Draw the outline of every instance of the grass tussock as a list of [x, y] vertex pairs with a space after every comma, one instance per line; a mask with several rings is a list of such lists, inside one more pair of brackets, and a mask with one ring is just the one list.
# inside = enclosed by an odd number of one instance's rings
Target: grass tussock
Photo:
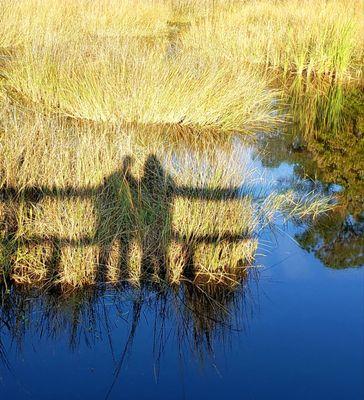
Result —
[[[3, 31], [3, 46], [17, 49], [5, 72], [5, 87], [8, 97], [22, 105], [77, 118], [98, 121], [116, 122], [163, 123], [218, 127], [225, 130], [260, 127], [274, 121], [272, 103], [276, 93], [267, 90], [267, 81], [240, 65], [232, 64], [217, 55], [203, 56], [198, 49], [181, 52], [174, 52], [173, 25], [167, 24], [174, 16], [167, 3], [141, 2], [140, 7], [135, 7], [134, 2], [126, 2], [120, 7], [119, 2], [101, 2], [100, 9], [95, 11], [89, 1], [74, 2], [71, 15], [68, 2], [58, 4], [33, 2], [34, 17], [24, 29], [11, 35], [11, 27]], [[20, 3], [16, 9], [15, 26], [26, 24], [29, 3]], [[82, 27], [75, 30], [74, 17]], [[4, 6], [4, 21], [9, 20]], [[51, 12], [50, 7], [58, 9]]]
[[311, 77], [328, 77], [343, 81], [360, 81], [363, 55], [363, 34], [360, 22], [360, 2], [355, 0], [326, 1], [322, 0], [292, 1], [162, 1], [127, 1], [103, 0], [96, 3], [87, 0], [69, 1], [36, 0], [13, 2], [0, 0], [0, 64], [3, 90], [2, 97], [8, 98], [24, 107], [93, 121], [179, 124], [198, 127], [214, 127], [225, 130], [251, 130], [262, 129], [278, 121], [273, 105], [278, 93], [268, 89], [272, 74], [288, 75], [295, 74]]
[[[1, 154], [2, 188], [2, 210], [0, 218], [4, 234], [2, 238], [2, 258], [7, 261], [2, 265], [16, 282], [33, 284], [47, 281], [77, 287], [101, 281], [116, 282], [123, 280], [138, 284], [146, 277], [178, 283], [183, 277], [191, 279], [201, 267], [212, 273], [237, 266], [225, 262], [212, 268], [213, 264], [199, 256], [194, 247], [209, 241], [215, 243], [225, 236], [234, 234], [236, 242], [244, 242], [246, 233], [253, 232], [252, 219], [240, 220], [239, 213], [252, 216], [251, 204], [248, 199], [241, 202], [234, 199], [231, 187], [240, 183], [234, 168], [229, 171], [222, 169], [227, 159], [217, 155], [208, 156], [202, 151], [195, 153], [195, 165], [190, 164], [184, 149], [171, 148], [168, 152], [160, 146], [164, 135], [163, 131], [148, 142], [123, 128], [89, 124], [82, 127], [72, 122], [68, 125], [63, 119], [42, 117], [38, 114], [22, 114], [20, 119], [18, 113], [8, 112], [1, 139], [1, 146], [5, 151]], [[242, 252], [242, 243], [235, 256], [245, 265], [253, 259], [253, 248]], [[193, 173], [204, 163], [210, 173], [198, 177]], [[207, 203], [221, 202], [219, 213]], [[193, 218], [186, 219], [186, 206], [192, 212]], [[225, 219], [236, 225], [234, 232]], [[216, 188], [222, 188], [222, 193], [215, 193]], [[182, 167], [188, 164], [190, 169]], [[16, 190], [9, 193], [11, 187]]]

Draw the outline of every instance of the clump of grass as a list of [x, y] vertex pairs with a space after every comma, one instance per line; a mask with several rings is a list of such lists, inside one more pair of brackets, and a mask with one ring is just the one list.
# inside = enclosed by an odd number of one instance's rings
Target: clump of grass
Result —
[[149, 124], [156, 124], [160, 123], [207, 127], [215, 127], [225, 130], [261, 129], [275, 122], [277, 118], [273, 113], [273, 101], [276, 96], [275, 92], [267, 89], [268, 82], [250, 71], [216, 56], [204, 57], [197, 51], [179, 55], [170, 60], [166, 59], [162, 45], [158, 45], [150, 49], [136, 48], [129, 43], [115, 48], [105, 48], [101, 59], [97, 62], [84, 56], [82, 50], [76, 51], [68, 46], [59, 53], [53, 54], [53, 49], [37, 48], [13, 62], [7, 83], [8, 93], [15, 101], [20, 101], [28, 107], [34, 107], [75, 118], [108, 122], [135, 122]]
[[[167, 2], [149, 2], [136, 9], [134, 2], [126, 2], [120, 7], [119, 3], [111, 1], [102, 3], [96, 10], [86, 1], [74, 2], [70, 11], [68, 2], [57, 3], [56, 11], [50, 10], [52, 1], [40, 4], [33, 1], [26, 4], [21, 3], [11, 12], [16, 14], [8, 28], [1, 31], [0, 36], [4, 47], [17, 49], [10, 66], [6, 70], [6, 92], [9, 97], [23, 106], [82, 119], [95, 121], [181, 124], [206, 127], [217, 127], [224, 130], [259, 129], [275, 122], [277, 118], [273, 112], [273, 102], [277, 93], [267, 89], [268, 81], [240, 63], [232, 63], [225, 56], [218, 53], [208, 55], [196, 49], [174, 52], [174, 40], [171, 34], [177, 24], [171, 24], [169, 18], [174, 18], [175, 12]], [[8, 20], [9, 7], [3, 7], [3, 24]], [[34, 11], [32, 21], [26, 19], [30, 8]], [[80, 19], [77, 30], [74, 23], [75, 15]]]
[[[241, 180], [231, 162], [230, 171], [223, 167], [229, 158], [218, 157], [205, 150], [197, 151], [194, 165], [190, 164], [185, 152], [161, 147], [165, 131], [146, 141], [121, 127], [111, 127], [106, 125], [66, 123], [63, 119], [25, 113], [9, 112], [0, 141], [3, 151], [0, 161], [4, 196], [11, 186], [15, 191], [10, 197], [16, 199], [13, 209], [4, 216], [5, 220], [16, 218], [15, 239], [18, 247], [12, 256], [12, 278], [19, 283], [39, 282], [46, 280], [74, 287], [92, 284], [100, 279], [115, 282], [125, 279], [136, 285], [150, 273], [175, 283], [183, 279], [189, 254], [201, 240], [218, 241], [226, 235], [233, 235], [244, 242], [246, 233], [254, 230], [250, 200], [230, 199], [232, 185], [238, 185]], [[227, 265], [227, 250], [225, 250], [225, 261], [214, 267], [213, 260], [192, 260], [196, 267], [212, 273], [229, 268], [233, 271], [238, 261]], [[253, 259], [254, 246], [243, 254], [241, 245], [236, 251], [235, 258], [249, 262]], [[224, 189], [224, 197], [218, 201], [220, 211], [216, 212], [215, 189]], [[209, 172], [198, 177], [195, 173], [204, 164]], [[180, 254], [172, 255], [175, 241]], [[136, 162], [125, 162], [131, 154]], [[186, 209], [194, 216], [186, 220]], [[200, 195], [207, 196], [206, 200], [199, 200]], [[211, 200], [215, 206], [207, 204]]]
[[278, 212], [286, 220], [294, 220], [317, 219], [317, 217], [332, 210], [334, 203], [334, 197], [320, 194], [315, 192], [302, 193], [302, 191], [289, 189], [281, 193], [274, 192], [268, 195], [261, 205], [263, 225], [265, 225], [273, 222]]
[[342, 81], [360, 81], [363, 56], [363, 31], [360, 26], [359, 2], [355, 0], [325, 1], [241, 1], [219, 1], [198, 3], [189, 1], [169, 2], [160, 0], [141, 2], [126, 1], [122, 4], [112, 0], [105, 0], [95, 5], [86, 0], [81, 0], [73, 3], [35, 0], [12, 3], [2, 0], [0, 4], [0, 49], [12, 59], [3, 66], [1, 75], [6, 78], [2, 95], [25, 107], [92, 121], [181, 124], [198, 127], [213, 127], [225, 130], [254, 130], [267, 128], [279, 120], [278, 114], [274, 112], [275, 91], [267, 89], [271, 81], [270, 75], [303, 75], [310, 78], [327, 77]]
[[182, 42], [186, 47], [199, 49], [202, 53], [223, 54], [230, 59], [230, 63], [247, 63], [280, 76], [298, 75], [313, 78], [329, 77], [342, 81], [359, 81], [362, 74], [363, 50], [363, 31], [361, 22], [362, 10], [361, 2], [356, 0], [340, 0], [274, 1], [260, 0], [262, 1], [228, 2], [216, 2], [213, 19], [206, 18], [202, 21], [193, 21], [190, 28], [182, 38]]

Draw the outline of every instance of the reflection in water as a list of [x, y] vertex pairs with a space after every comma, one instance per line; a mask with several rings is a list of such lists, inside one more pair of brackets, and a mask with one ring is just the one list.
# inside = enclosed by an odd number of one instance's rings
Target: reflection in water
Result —
[[[240, 287], [213, 284], [201, 285], [185, 282], [178, 287], [171, 287], [162, 283], [151, 285], [146, 283], [137, 288], [126, 285], [110, 288], [94, 287], [66, 293], [58, 291], [56, 286], [48, 291], [13, 287], [8, 291], [2, 290], [0, 313], [2, 341], [9, 337], [19, 351], [29, 337], [35, 345], [38, 337], [56, 342], [67, 339], [71, 351], [77, 351], [78, 347], [87, 345], [92, 348], [98, 341], [103, 340], [109, 349], [114, 367], [114, 375], [110, 376], [109, 393], [121, 373], [125, 363], [133, 352], [133, 341], [140, 325], [147, 318], [148, 330], [153, 337], [153, 347], [154, 369], [158, 375], [164, 355], [163, 351], [168, 341], [175, 341], [180, 351], [175, 352], [183, 361], [190, 359], [193, 354], [202, 363], [214, 355], [215, 343], [221, 351], [225, 345], [229, 345], [231, 336], [243, 330], [253, 309], [249, 293], [249, 283], [255, 281], [257, 277], [256, 273], [243, 276]], [[1, 354], [3, 363], [7, 363], [5, 349]]]
[[[102, 164], [98, 172], [102, 178], [90, 184], [74, 184], [50, 185], [43, 182], [34, 185], [4, 186], [0, 192], [1, 235], [0, 250], [2, 274], [12, 279], [2, 279], [0, 315], [0, 355], [5, 365], [8, 349], [1, 344], [13, 341], [20, 350], [27, 338], [44, 337], [56, 343], [67, 337], [70, 348], [75, 351], [86, 344], [92, 348], [100, 340], [107, 339], [114, 371], [105, 394], [111, 393], [132, 351], [136, 335], [147, 318], [147, 335], [152, 335], [154, 368], [159, 375], [167, 341], [174, 340], [179, 348], [178, 355], [188, 361], [194, 354], [202, 363], [209, 357], [213, 358], [215, 349], [224, 350], [234, 335], [247, 327], [255, 299], [250, 298], [250, 288], [257, 278], [257, 269], [251, 268], [257, 248], [259, 225], [269, 212], [258, 214], [266, 200], [258, 203], [250, 187], [251, 180], [238, 149], [244, 145], [235, 137], [226, 141], [219, 136], [219, 150], [207, 152], [195, 135], [169, 142], [168, 158], [166, 147], [160, 145], [161, 151], [150, 151], [147, 137], [136, 151], [123, 152], [116, 166], [105, 172]], [[272, 168], [284, 162], [294, 165], [295, 190], [309, 191], [320, 189], [327, 193], [337, 191], [337, 184], [341, 184], [340, 205], [332, 214], [314, 220], [309, 229], [300, 221], [303, 228], [296, 236], [297, 241], [330, 267], [340, 268], [363, 265], [362, 169], [360, 155], [362, 140], [360, 119], [346, 123], [342, 117], [346, 107], [341, 107], [335, 123], [331, 114], [324, 117], [324, 97], [304, 105], [307, 109], [296, 122], [304, 135], [298, 137], [295, 128], [283, 137], [269, 139], [269, 155], [263, 154], [262, 163]], [[275, 198], [275, 202], [289, 199], [287, 187]], [[318, 120], [332, 124], [319, 129]], [[307, 110], [314, 106], [317, 113], [315, 118]], [[82, 286], [82, 289], [67, 291], [68, 286]], [[122, 344], [120, 330], [128, 335]], [[304, 107], [296, 97], [295, 107]], [[292, 176], [284, 176], [292, 187]], [[324, 135], [330, 128], [336, 135]], [[56, 182], [58, 174], [51, 178]]]
[[[136, 157], [124, 156], [119, 169], [106, 176], [99, 186], [69, 187], [48, 186], [4, 187], [0, 192], [2, 202], [2, 266], [10, 279], [3, 279], [0, 311], [2, 339], [8, 343], [10, 338], [21, 349], [27, 338], [46, 337], [57, 342], [67, 337], [72, 351], [87, 344], [92, 347], [99, 339], [107, 338], [114, 368], [107, 394], [111, 393], [132, 350], [135, 336], [146, 314], [155, 316], [149, 322], [152, 327], [154, 367], [158, 374], [165, 344], [172, 336], [176, 341], [180, 357], [188, 360], [193, 353], [202, 363], [208, 357], [213, 357], [214, 342], [218, 343], [220, 350], [233, 333], [243, 328], [245, 311], [240, 308], [247, 284], [254, 276], [255, 271], [249, 267], [253, 259], [257, 245], [255, 234], [256, 223], [250, 197], [241, 195], [240, 180], [233, 176], [233, 170], [221, 169], [217, 158], [205, 177], [195, 177], [192, 163], [177, 165], [178, 173], [173, 174], [173, 168], [166, 169], [155, 154], [147, 154], [135, 169]], [[115, 324], [128, 331], [127, 338], [120, 348], [120, 339]], [[7, 362], [5, 349], [2, 353], [3, 362]]]
[[293, 164], [296, 179], [303, 181], [313, 189], [319, 188], [327, 193], [335, 192], [338, 197], [338, 207], [327, 216], [321, 216], [304, 232], [296, 235], [297, 241], [307, 250], [314, 253], [325, 265], [334, 268], [356, 267], [364, 265], [364, 175], [364, 147], [363, 92], [357, 89], [352, 90], [337, 86], [308, 87], [303, 91], [301, 86], [295, 82], [291, 89], [290, 95], [291, 113], [294, 117], [294, 123], [283, 136], [270, 138], [260, 144], [264, 147], [269, 146], [269, 152], [262, 152], [263, 165], [267, 167], [276, 167], [283, 163]]

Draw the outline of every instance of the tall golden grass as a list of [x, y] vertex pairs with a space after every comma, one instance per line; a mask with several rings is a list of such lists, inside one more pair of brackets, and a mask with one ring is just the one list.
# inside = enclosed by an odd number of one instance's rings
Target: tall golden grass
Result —
[[0, 226], [0, 263], [2, 274], [20, 283], [59, 283], [76, 287], [101, 281], [117, 282], [123, 279], [138, 285], [147, 276], [155, 281], [178, 283], [182, 280], [232, 281], [253, 262], [257, 246], [257, 235], [262, 223], [270, 223], [278, 211], [303, 218], [330, 209], [328, 200], [309, 197], [299, 199], [295, 193], [273, 194], [262, 204], [256, 204], [252, 192], [238, 198], [236, 190], [249, 180], [250, 172], [241, 167], [241, 159], [231, 150], [232, 141], [224, 141], [224, 131], [256, 131], [270, 128], [280, 120], [276, 102], [279, 92], [270, 87], [275, 76], [303, 75], [307, 78], [328, 77], [333, 80], [358, 83], [361, 78], [362, 51], [359, 1], [322, 1], [165, 1], [159, 0], [133, 1], [99, 0], [58, 1], [23, 0], [16, 2], [0, 0]]
[[[157, 279], [178, 283], [186, 272], [188, 260], [199, 269], [189, 274], [211, 276], [235, 271], [252, 261], [257, 244], [253, 234], [256, 223], [249, 198], [239, 201], [233, 197], [233, 189], [241, 183], [241, 173], [228, 157], [204, 156], [195, 153], [195, 164], [183, 162], [184, 152], [180, 152], [178, 168], [175, 164], [177, 152], [160, 146], [164, 131], [156, 132], [148, 142], [138, 141], [135, 134], [122, 128], [111, 128], [88, 123], [83, 126], [36, 115], [25, 124], [24, 114], [18, 126], [16, 114], [6, 118], [7, 124], [0, 140], [3, 151], [1, 159], [3, 199], [0, 213], [3, 236], [2, 266], [10, 268], [10, 276], [19, 283], [42, 283], [50, 281], [76, 286], [94, 283], [100, 278], [100, 270], [104, 269], [103, 280], [116, 282], [125, 279], [137, 285], [147, 271]], [[209, 261], [201, 250], [204, 243], [216, 247], [216, 252], [229, 250], [230, 260], [219, 260], [218, 253], [215, 264]], [[208, 175], [194, 176], [203, 164], [209, 171]], [[125, 170], [125, 162], [131, 154], [136, 161]], [[8, 192], [11, 187], [16, 188], [11, 196]], [[234, 243], [226, 235], [234, 235]], [[226, 171], [224, 163], [231, 166]]]
[[5, 95], [25, 107], [94, 121], [184, 124], [192, 126], [215, 127], [226, 130], [257, 130], [268, 126], [278, 119], [273, 107], [277, 92], [268, 89], [273, 73], [302, 74], [309, 76], [329, 76], [336, 80], [355, 81], [360, 80], [363, 55], [363, 32], [360, 22], [361, 2], [355, 0], [255, 1], [130, 1], [101, 0], [96, 3], [88, 0], [68, 1], [52, 1], [26, 0], [15, 2], [1, 0], [0, 5], [0, 45], [3, 69]]
[[2, 180], [0, 188], [1, 262], [2, 273], [17, 282], [31, 284], [58, 283], [74, 287], [101, 282], [113, 282], [128, 281], [137, 285], [145, 279], [157, 282], [179, 283], [184, 280], [238, 282], [238, 278], [253, 262], [257, 247], [259, 230], [262, 224], [271, 222], [278, 211], [303, 218], [330, 209], [328, 199], [300, 198], [293, 194], [271, 194], [264, 203], [257, 203], [251, 191], [239, 194], [241, 189], [249, 187], [252, 177], [249, 166], [244, 167], [244, 156], [238, 151], [232, 151], [232, 139], [217, 147], [203, 146], [193, 148], [188, 137], [196, 133], [187, 133], [185, 138], [165, 143], [165, 136], [172, 137], [167, 128], [126, 127], [86, 122], [80, 123], [28, 112], [19, 114], [16, 108], [10, 107], [4, 115], [0, 145], [2, 149], [0, 164]]

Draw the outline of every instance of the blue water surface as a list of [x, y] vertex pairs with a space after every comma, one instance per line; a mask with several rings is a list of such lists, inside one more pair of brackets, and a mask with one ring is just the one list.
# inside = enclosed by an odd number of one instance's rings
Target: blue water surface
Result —
[[[167, 399], [339, 399], [364, 399], [364, 268], [330, 268], [321, 261], [314, 251], [308, 252], [297, 243], [296, 238], [303, 228], [289, 224], [266, 230], [261, 239], [255, 267], [250, 276], [232, 296], [233, 300], [221, 306], [226, 308], [227, 317], [221, 321], [211, 313], [211, 324], [197, 332], [193, 329], [199, 322], [199, 315], [192, 321], [188, 319], [189, 307], [178, 293], [161, 299], [156, 291], [145, 289], [141, 294], [129, 289], [109, 289], [91, 298], [88, 309], [80, 299], [80, 313], [74, 316], [75, 303], [63, 309], [37, 297], [21, 298], [24, 304], [29, 303], [29, 310], [14, 315], [11, 321], [18, 321], [18, 336], [6, 320], [1, 322], [2, 361], [0, 365], [0, 399], [7, 399]], [[293, 174], [293, 166], [284, 163], [271, 171], [274, 176]]]

